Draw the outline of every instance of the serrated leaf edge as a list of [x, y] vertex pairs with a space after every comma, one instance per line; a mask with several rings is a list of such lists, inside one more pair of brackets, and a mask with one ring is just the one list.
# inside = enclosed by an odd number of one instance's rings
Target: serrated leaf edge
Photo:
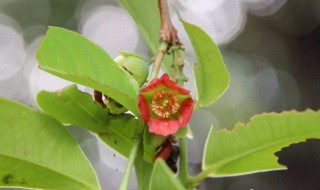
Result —
[[[294, 110], [284, 111], [279, 113], [275, 112], [264, 112], [264, 113], [252, 116], [249, 121], [245, 124], [240, 122], [236, 123], [234, 128], [230, 130], [224, 128], [220, 129], [217, 128], [212, 125], [208, 134], [205, 145], [204, 150], [208, 149], [207, 148], [208, 142], [211, 135], [214, 131], [219, 132], [226, 132], [230, 133], [234, 131], [240, 130], [242, 127], [246, 127], [250, 125], [254, 119], [266, 116], [267, 115], [280, 116], [280, 115], [292, 113], [297, 114], [311, 113], [316, 114], [317, 111], [311, 110], [312, 109], [307, 109], [304, 111], [300, 111]], [[227, 177], [244, 175], [248, 174], [259, 173], [269, 171], [284, 170], [288, 168], [284, 165], [283, 165], [278, 162], [279, 167], [278, 169], [262, 170], [251, 172], [238, 173], [233, 175], [217, 175], [212, 172], [209, 173], [208, 176], [213, 177]], [[215, 163], [211, 166], [205, 166], [206, 151], [205, 151], [204, 152], [202, 164], [202, 169], [205, 170], [210, 170], [210, 168], [212, 168], [211, 170], [214, 170], [214, 168], [218, 167], [219, 163]], [[288, 147], [292, 144], [290, 144], [287, 146], [282, 147], [279, 151], [282, 149], [286, 147]], [[306, 142], [306, 140], [302, 141], [300, 141], [296, 143]], [[280, 141], [275, 142], [277, 143], [270, 143], [272, 144], [276, 144], [280, 142]], [[241, 157], [243, 157], [238, 155], [237, 154], [236, 158]], [[277, 151], [273, 153], [276, 158], [277, 157], [275, 154]], [[242, 155], [246, 155], [251, 153], [247, 153], [245, 154], [240, 154]], [[266, 147], [268, 146], [264, 146], [262, 147]]]

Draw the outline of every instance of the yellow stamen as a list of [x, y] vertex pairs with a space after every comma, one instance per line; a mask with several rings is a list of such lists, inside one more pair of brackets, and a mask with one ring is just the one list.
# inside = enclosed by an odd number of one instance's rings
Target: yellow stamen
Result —
[[158, 116], [164, 118], [170, 118], [171, 115], [176, 113], [179, 109], [180, 107], [179, 102], [178, 104], [179, 98], [176, 96], [175, 96], [173, 91], [169, 91], [161, 90], [155, 94], [152, 100], [151, 107], [152, 111]]

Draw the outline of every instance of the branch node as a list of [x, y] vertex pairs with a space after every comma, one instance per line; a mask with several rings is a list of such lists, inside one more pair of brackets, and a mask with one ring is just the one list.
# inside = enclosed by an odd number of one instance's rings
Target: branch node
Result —
[[160, 42], [166, 42], [170, 45], [168, 46], [175, 45], [179, 45], [181, 44], [179, 39], [178, 37], [178, 33], [177, 29], [173, 26], [170, 16], [168, 5], [166, 0], [158, 0], [158, 5], [160, 12], [161, 19], [160, 38]]

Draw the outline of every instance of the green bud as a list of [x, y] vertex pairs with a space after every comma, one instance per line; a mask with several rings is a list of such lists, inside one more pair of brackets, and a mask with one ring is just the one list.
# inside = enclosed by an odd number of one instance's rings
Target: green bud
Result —
[[119, 56], [115, 58], [115, 60], [126, 72], [129, 76], [135, 79], [138, 83], [140, 87], [146, 82], [149, 72], [149, 70], [147, 62], [145, 59], [135, 54], [127, 52], [120, 52], [120, 54]]

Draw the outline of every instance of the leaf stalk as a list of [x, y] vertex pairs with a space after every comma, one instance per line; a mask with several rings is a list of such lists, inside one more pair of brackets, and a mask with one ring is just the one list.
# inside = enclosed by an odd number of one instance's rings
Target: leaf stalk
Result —
[[135, 160], [137, 156], [138, 151], [142, 139], [141, 134], [133, 139], [133, 143], [130, 154], [128, 160], [128, 161], [124, 175], [122, 181], [120, 185], [119, 190], [127, 190], [129, 186], [129, 184], [131, 173]]

